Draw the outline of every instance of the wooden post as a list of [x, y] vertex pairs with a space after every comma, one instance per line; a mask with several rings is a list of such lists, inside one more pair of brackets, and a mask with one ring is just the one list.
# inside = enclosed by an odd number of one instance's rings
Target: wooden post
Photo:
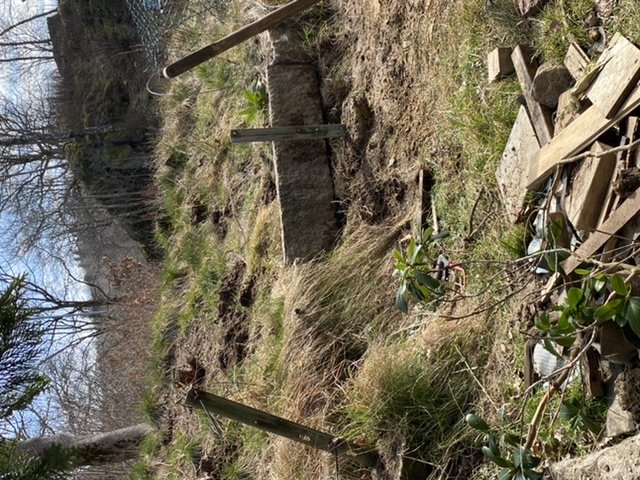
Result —
[[373, 468], [379, 463], [378, 455], [374, 452], [369, 451], [328, 434], [235, 402], [197, 389], [191, 389], [187, 395], [186, 403], [193, 407], [203, 409], [210, 412], [301, 443], [311, 447], [350, 458], [367, 468]]
[[346, 136], [346, 129], [344, 125], [340, 124], [329, 124], [325, 125], [317, 125], [295, 126], [265, 128], [235, 129], [231, 130], [231, 143], [238, 143], [267, 142], [278, 141], [305, 140], [311, 140], [329, 138], [338, 138]]
[[294, 0], [256, 21], [197, 51], [164, 68], [163, 75], [168, 79], [173, 78], [220, 54], [260, 33], [272, 28], [281, 22], [305, 10], [318, 3], [321, 0]]

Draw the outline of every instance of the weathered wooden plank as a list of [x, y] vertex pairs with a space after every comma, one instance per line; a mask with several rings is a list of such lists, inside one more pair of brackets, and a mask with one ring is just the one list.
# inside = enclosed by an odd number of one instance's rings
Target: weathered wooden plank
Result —
[[507, 47], [499, 47], [488, 53], [488, 80], [490, 84], [509, 75], [514, 72], [514, 66], [511, 57], [512, 49]]
[[[616, 167], [610, 183], [607, 188], [607, 192], [605, 197], [597, 225], [597, 229], [606, 221], [610, 213], [616, 209], [619, 203], [619, 196], [614, 191], [614, 185], [620, 174], [622, 167], [622, 158], [623, 152], [618, 152], [616, 155]], [[614, 236], [607, 244], [607, 250], [615, 248], [616, 240]], [[628, 142], [624, 135], [620, 141], [619, 146], [624, 146]]]
[[[333, 186], [326, 143], [322, 138], [302, 141], [278, 141], [272, 142], [274, 156], [275, 176], [280, 213], [283, 251], [285, 262], [290, 264], [297, 260], [308, 260], [331, 248], [335, 242], [338, 232]], [[317, 125], [323, 122], [323, 114], [317, 70], [312, 65], [296, 64], [290, 65], [270, 65], [267, 69], [267, 74], [270, 102], [270, 122], [275, 128], [300, 125]]]
[[252, 426], [261, 430], [281, 436], [314, 448], [346, 456], [366, 467], [373, 468], [378, 464], [378, 457], [375, 453], [358, 446], [336, 438], [328, 434], [268, 413], [201, 390], [191, 389], [187, 394], [186, 403], [193, 407], [204, 409], [214, 414]]
[[630, 195], [610, 216], [600, 227], [598, 231], [593, 233], [563, 264], [563, 268], [566, 274], [570, 274], [576, 268], [585, 260], [590, 258], [602, 247], [606, 244], [610, 237], [614, 235], [640, 211], [640, 187]]
[[532, 126], [529, 116], [525, 107], [521, 106], [515, 121], [500, 163], [496, 172], [496, 177], [499, 189], [508, 219], [515, 223], [520, 219], [527, 192], [527, 184], [531, 160], [540, 148], [539, 143]]
[[596, 107], [601, 111], [605, 118], [609, 119], [614, 116], [631, 90], [637, 85], [637, 81], [640, 76], [640, 50], [623, 36], [617, 32], [597, 62], [604, 66], [587, 91], [587, 96]]
[[596, 106], [590, 107], [557, 135], [552, 141], [542, 147], [536, 156], [528, 184], [529, 190], [535, 190], [553, 170], [558, 163], [571, 156], [580, 152], [599, 137], [603, 133], [625, 117], [640, 105], [640, 86], [637, 86], [625, 101], [615, 117], [608, 120]]
[[[571, 193], [567, 200], [566, 208], [569, 219], [577, 229], [591, 231], [597, 226], [599, 217], [616, 167], [616, 157], [615, 152], [598, 157], [589, 157], [578, 165], [572, 180]], [[597, 141], [590, 150], [595, 153], [602, 153], [612, 148]]]
[[523, 92], [534, 130], [538, 138], [540, 145], [544, 145], [548, 143], [553, 136], [553, 125], [551, 111], [537, 102], [532, 95], [532, 91], [533, 79], [535, 72], [528, 57], [519, 45], [513, 50], [511, 58]]
[[231, 143], [238, 143], [267, 142], [276, 141], [305, 140], [311, 139], [337, 138], [346, 136], [346, 129], [344, 125], [340, 124], [329, 124], [327, 125], [319, 125], [297, 126], [243, 129], [235, 129], [231, 130]]
[[[627, 121], [626, 137], [628, 138], [628, 142], [631, 143], [635, 141], [638, 137], [638, 127], [640, 124], [640, 118], [636, 116], [628, 116]], [[638, 154], [640, 150], [636, 149], [625, 153], [624, 160], [625, 168], [632, 168], [638, 166], [638, 161], [640, 158]]]
[[582, 76], [590, 60], [587, 55], [577, 43], [571, 41], [563, 62], [565, 66], [571, 75], [576, 80]]

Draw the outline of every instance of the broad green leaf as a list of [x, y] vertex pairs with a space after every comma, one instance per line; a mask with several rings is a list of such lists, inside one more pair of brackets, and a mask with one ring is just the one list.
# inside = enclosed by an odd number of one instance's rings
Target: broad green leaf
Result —
[[629, 293], [624, 281], [621, 276], [616, 274], [610, 277], [610, 284], [613, 291], [617, 294], [624, 297]]
[[559, 345], [564, 347], [568, 347], [572, 346], [575, 341], [576, 337], [575, 336], [571, 336], [567, 335], [569, 336], [562, 336], [554, 338], [554, 341]]
[[536, 319], [535, 324], [538, 329], [542, 331], [548, 331], [551, 327], [550, 322], [550, 318], [548, 312], [544, 312]]
[[563, 235], [564, 231], [564, 225], [565, 223], [563, 217], [558, 217], [555, 221], [550, 224], [549, 229], [550, 234], [552, 239], [558, 239]]
[[485, 432], [489, 432], [489, 427], [487, 423], [480, 417], [476, 415], [470, 413], [465, 416], [465, 421], [473, 428], [480, 431]]
[[632, 330], [636, 335], [640, 337], [640, 297], [632, 297], [628, 299], [626, 308], [625, 317], [630, 326]]
[[404, 276], [408, 266], [406, 263], [402, 262], [398, 262], [396, 265], [396, 271]]
[[503, 433], [502, 438], [503, 442], [509, 445], [516, 447], [520, 446], [522, 440], [519, 436], [509, 433]]
[[511, 470], [512, 469], [506, 468], [504, 469], [502, 469], [500, 473], [499, 480], [512, 480], [513, 478], [513, 474]]
[[500, 452], [496, 438], [494, 434], [490, 433], [488, 436], [488, 447], [491, 452], [495, 455], [499, 456]]
[[394, 257], [399, 261], [397, 262], [403, 263], [404, 261], [404, 259], [400, 250], [396, 249], [394, 249], [393, 252]]
[[562, 358], [562, 356], [558, 353], [554, 347], [553, 343], [548, 338], [544, 338], [544, 348], [549, 352], [558, 358]]
[[576, 268], [574, 271], [577, 275], [582, 276], [587, 276], [591, 274], [591, 270], [587, 269], [580, 268]]
[[567, 304], [572, 307], [577, 307], [583, 299], [584, 294], [582, 290], [574, 287], [569, 289], [567, 293]]
[[606, 285], [606, 281], [602, 278], [597, 278], [594, 282], [594, 290], [599, 293], [604, 289]]
[[485, 457], [497, 465], [501, 467], [508, 468], [512, 468], [513, 464], [508, 460], [500, 456], [493, 453], [487, 446], [482, 446], [482, 452]]
[[427, 298], [422, 290], [416, 280], [413, 279], [407, 283], [407, 288], [410, 294], [412, 295], [421, 302], [424, 302]]
[[564, 401], [560, 407], [560, 418], [568, 422], [568, 421], [572, 420], [577, 416], [580, 411], [580, 402], [574, 402], [575, 398], [571, 400]]
[[526, 479], [529, 480], [542, 480], [543, 478], [543, 474], [530, 469], [526, 469], [523, 473], [524, 473]]
[[569, 322], [569, 314], [570, 316], [569, 308], [563, 308], [560, 316], [558, 319], [557, 326], [560, 331], [564, 332], [569, 331], [567, 330], [571, 328], [571, 326]]
[[440, 289], [440, 282], [434, 278], [420, 271], [416, 270], [416, 278], [421, 284], [425, 286], [429, 289], [433, 291]]
[[519, 469], [524, 470], [534, 468], [539, 465], [541, 460], [533, 455], [532, 451], [521, 446], [518, 446], [513, 452], [512, 459], [514, 466]]
[[546, 264], [550, 271], [559, 273], [564, 275], [564, 272], [560, 264], [561, 261], [555, 253], [550, 254], [546, 254], [544, 257]]
[[398, 291], [396, 295], [396, 306], [402, 313], [407, 314], [408, 314], [408, 305], [404, 294], [404, 290], [398, 289]]
[[407, 250], [407, 255], [408, 263], [412, 265], [415, 263], [416, 251], [416, 243], [414, 239], [412, 238], [409, 243]]
[[603, 427], [598, 423], [593, 420], [592, 419], [582, 415], [579, 415], [580, 421], [585, 428], [590, 431], [595, 435], [597, 435], [601, 432]]
[[431, 240], [431, 236], [432, 236], [434, 230], [433, 227], [430, 227], [423, 230], [422, 237], [422, 243], [427, 243]]
[[522, 464], [522, 459], [524, 448], [520, 446], [516, 447], [518, 448], [515, 448], [512, 454], [512, 461], [514, 465], [516, 468], [520, 468]]
[[621, 312], [624, 305], [623, 299], [615, 299], [601, 306], [595, 311], [594, 315], [595, 319], [600, 322], [604, 321], [609, 320]]

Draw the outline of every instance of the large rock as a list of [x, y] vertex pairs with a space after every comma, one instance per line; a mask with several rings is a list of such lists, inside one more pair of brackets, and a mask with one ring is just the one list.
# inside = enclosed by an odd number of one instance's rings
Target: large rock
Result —
[[561, 461], [551, 466], [548, 471], [548, 478], [556, 480], [640, 480], [640, 434], [623, 441], [616, 445], [585, 456]]
[[552, 109], [557, 108], [559, 96], [571, 86], [573, 79], [566, 66], [549, 63], [545, 63], [539, 67], [533, 80], [532, 93], [534, 98], [541, 104]]
[[540, 11], [550, 0], [517, 0], [518, 9], [520, 14], [524, 17], [534, 15]]

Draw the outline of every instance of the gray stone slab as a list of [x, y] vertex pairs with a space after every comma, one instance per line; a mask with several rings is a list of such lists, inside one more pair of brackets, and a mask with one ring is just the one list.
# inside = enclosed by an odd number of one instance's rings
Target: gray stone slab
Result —
[[[337, 226], [333, 186], [328, 160], [326, 142], [322, 140], [273, 142], [277, 192], [280, 205], [283, 249], [285, 262], [290, 263], [297, 259], [304, 260], [311, 259], [332, 246], [337, 236]], [[269, 65], [267, 70], [270, 101], [270, 120], [273, 127], [323, 124], [323, 114], [317, 72], [313, 66], [302, 64]]]

